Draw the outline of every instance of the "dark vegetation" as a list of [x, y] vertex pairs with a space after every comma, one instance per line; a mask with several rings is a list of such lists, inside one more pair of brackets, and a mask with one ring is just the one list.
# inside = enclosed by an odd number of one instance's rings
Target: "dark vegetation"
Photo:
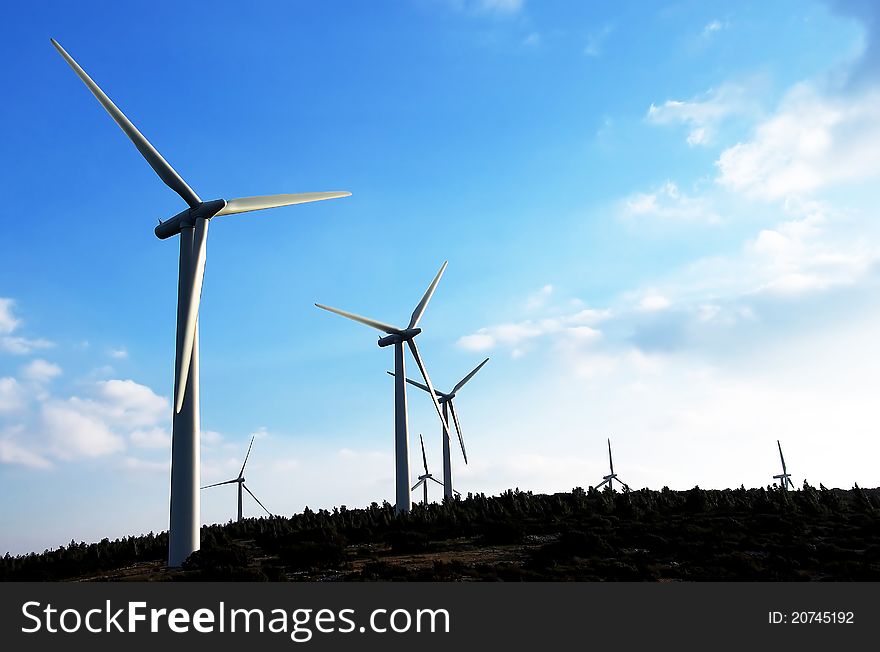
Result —
[[693, 581], [698, 580], [880, 580], [880, 489], [816, 489], [805, 483], [801, 490], [785, 492], [775, 487], [756, 489], [663, 491], [640, 490], [629, 493], [576, 489], [569, 493], [539, 495], [516, 490], [494, 497], [474, 495], [441, 504], [415, 505], [409, 516], [396, 518], [389, 503], [362, 509], [307, 510], [294, 516], [253, 519], [202, 528], [202, 547], [178, 571], [164, 569], [168, 534], [152, 534], [90, 544], [71, 542], [67, 547], [21, 556], [5, 555], [0, 566], [1, 580], [252, 580], [265, 581], [332, 580], [362, 581], [383, 580], [587, 580]]

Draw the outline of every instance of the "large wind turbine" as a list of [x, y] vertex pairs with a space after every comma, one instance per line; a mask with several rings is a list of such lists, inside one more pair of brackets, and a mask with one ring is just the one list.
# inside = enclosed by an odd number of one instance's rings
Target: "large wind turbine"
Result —
[[603, 481], [596, 486], [596, 489], [598, 489], [607, 483], [609, 488], [612, 489], [612, 484], [614, 480], [618, 481], [626, 491], [630, 491], [630, 487], [620, 479], [614, 471], [610, 440], [610, 437], [608, 440], [608, 449], [610, 470], [610, 474], [603, 477]]
[[[444, 420], [448, 423], [449, 412], [451, 413], [465, 463], [467, 464], [467, 457], [459, 420], [455, 410], [453, 400], [465, 384], [488, 362], [489, 358], [487, 358], [455, 385], [451, 392], [445, 393], [436, 391], [437, 400], [442, 405]], [[451, 498], [454, 492], [453, 488], [451, 466], [450, 440], [448, 432], [445, 428], [442, 432], [443, 454], [443, 477], [444, 497]], [[429, 388], [419, 382], [406, 378], [407, 382], [429, 393]], [[394, 377], [394, 373], [389, 371], [388, 374]]]
[[155, 235], [162, 240], [180, 234], [177, 324], [175, 363], [169, 543], [168, 565], [177, 567], [200, 546], [199, 463], [199, 443], [198, 312], [206, 260], [206, 243], [209, 221], [214, 217], [347, 196], [349, 192], [325, 192], [260, 196], [226, 200], [220, 199], [203, 202], [200, 198], [62, 47], [52, 38], [52, 44], [98, 100], [165, 184], [180, 196], [190, 207], [156, 226]]
[[793, 482], [791, 480], [790, 475], [787, 471], [785, 462], [779, 440], [777, 442], [782, 468], [782, 473], [773, 476], [774, 479], [778, 479], [780, 481], [780, 485], [783, 490], [787, 490], [788, 487], [794, 488]]
[[411, 500], [409, 484], [408, 433], [406, 402], [404, 349], [402, 345], [407, 344], [431, 395], [435, 409], [448, 437], [448, 425], [443, 415], [432, 385], [414, 339], [422, 330], [417, 326], [447, 265], [445, 261], [413, 312], [407, 328], [400, 328], [365, 317], [320, 304], [314, 304], [319, 308], [332, 312], [374, 328], [387, 334], [378, 340], [378, 347], [394, 346], [395, 374], [395, 465], [396, 469], [395, 490], [395, 513], [409, 513], [411, 506]]
[[254, 441], [254, 437], [252, 437], [244, 462], [237, 477], [233, 479], [204, 486], [200, 489], [205, 489], [222, 485], [236, 483], [238, 484], [238, 498], [237, 504], [238, 506], [237, 519], [239, 522], [243, 519], [242, 508], [243, 490], [247, 491], [271, 518], [272, 514], [253, 493], [246, 485], [243, 473]]
[[422, 435], [420, 433], [420, 441], [424, 467], [424, 474], [418, 476], [418, 482], [410, 489], [413, 491], [417, 490], [419, 486], [422, 486], [424, 491], [423, 495], [424, 497], [423, 504], [428, 505], [428, 486], [427, 481], [429, 480], [443, 486], [441, 482], [435, 479], [428, 469], [428, 467]]

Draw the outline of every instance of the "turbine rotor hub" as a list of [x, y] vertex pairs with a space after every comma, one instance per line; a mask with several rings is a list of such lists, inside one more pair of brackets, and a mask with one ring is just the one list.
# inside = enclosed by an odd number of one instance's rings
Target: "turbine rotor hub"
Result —
[[160, 239], [166, 239], [178, 234], [183, 228], [193, 228], [197, 219], [201, 218], [206, 219], [210, 219], [226, 206], [226, 201], [222, 199], [203, 202], [194, 208], [188, 208], [169, 219], [159, 224], [154, 231], [156, 236]]

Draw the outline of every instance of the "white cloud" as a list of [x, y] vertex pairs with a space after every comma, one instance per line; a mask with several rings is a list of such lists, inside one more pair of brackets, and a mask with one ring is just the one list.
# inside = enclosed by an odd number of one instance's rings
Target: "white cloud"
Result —
[[721, 218], [713, 208], [710, 201], [706, 198], [689, 196], [681, 192], [675, 183], [668, 181], [652, 192], [646, 193], [641, 192], [635, 193], [624, 199], [622, 207], [622, 214], [624, 218], [634, 219], [647, 218], [658, 218], [662, 220], [703, 222], [711, 224], [717, 224], [721, 222]]
[[16, 412], [23, 409], [26, 405], [26, 394], [17, 379], [10, 377], [4, 377], [0, 379], [0, 413], [9, 412]]
[[722, 30], [725, 25], [720, 21], [718, 19], [714, 19], [705, 25], [702, 33], [705, 38], [713, 34]]
[[61, 458], [69, 460], [84, 457], [96, 457], [120, 451], [126, 446], [122, 437], [112, 431], [105, 422], [90, 409], [83, 409], [84, 403], [74, 398], [66, 401], [52, 401], [42, 406], [41, 420], [52, 453]]
[[57, 365], [42, 359], [35, 359], [26, 365], [22, 371], [22, 375], [28, 380], [38, 383], [46, 383], [59, 376], [62, 372], [61, 368]]
[[139, 384], [132, 380], [109, 380], [95, 383], [95, 394], [98, 400], [92, 405], [103, 418], [113, 425], [131, 428], [147, 426], [166, 420], [171, 412], [170, 404], [166, 398], [157, 395], [149, 387]]
[[541, 289], [529, 296], [526, 302], [526, 308], [530, 310], [536, 309], [542, 307], [546, 302], [548, 298], [552, 295], [554, 288], [552, 284], [546, 284]]
[[170, 448], [172, 440], [171, 435], [166, 428], [155, 426], [157, 427], [136, 430], [130, 433], [129, 437], [132, 445], [143, 448]]
[[663, 310], [671, 306], [671, 301], [667, 298], [658, 294], [651, 294], [644, 297], [639, 303], [639, 309], [648, 312], [655, 312]]
[[0, 335], [7, 335], [11, 333], [22, 323], [13, 315], [12, 310], [15, 302], [9, 298], [0, 298]]
[[40, 338], [36, 339], [31, 339], [18, 336], [2, 336], [0, 339], [0, 351], [4, 351], [16, 355], [26, 355], [31, 353], [36, 350], [45, 349], [53, 347], [54, 343], [48, 340]]
[[7, 435], [2, 435], [0, 438], [0, 463], [7, 464], [15, 464], [35, 469], [48, 469], [52, 467], [51, 462], [44, 457], [34, 453], [18, 444], [13, 438]]
[[157, 461], [145, 460], [138, 458], [127, 456], [122, 461], [122, 467], [127, 470], [150, 473], [160, 473], [167, 474], [170, 469], [170, 461]]
[[128, 358], [128, 350], [124, 347], [120, 347], [118, 348], [111, 349], [108, 353], [109, 356], [115, 359], [124, 359]]
[[757, 106], [753, 98], [756, 93], [756, 80], [745, 84], [727, 83], [709, 91], [702, 96], [689, 101], [669, 100], [658, 106], [651, 103], [646, 117], [649, 122], [660, 125], [683, 124], [689, 128], [687, 143], [692, 146], [709, 144], [713, 142], [720, 124], [731, 116], [757, 113]]
[[586, 56], [592, 57], [596, 57], [600, 56], [605, 42], [613, 30], [612, 26], [606, 24], [600, 29], [594, 32], [589, 35], [583, 51]]
[[51, 348], [55, 344], [45, 339], [31, 339], [20, 336], [11, 335], [23, 322], [13, 315], [14, 300], [7, 298], [0, 298], [0, 351], [18, 355], [26, 355], [38, 349]]
[[724, 187], [757, 199], [772, 200], [808, 195], [821, 188], [880, 177], [880, 91], [871, 89], [858, 95], [834, 96], [820, 94], [813, 85], [805, 83], [796, 86], [788, 93], [775, 114], [758, 125], [751, 140], [734, 145], [722, 152], [716, 164], [719, 172], [717, 182]]

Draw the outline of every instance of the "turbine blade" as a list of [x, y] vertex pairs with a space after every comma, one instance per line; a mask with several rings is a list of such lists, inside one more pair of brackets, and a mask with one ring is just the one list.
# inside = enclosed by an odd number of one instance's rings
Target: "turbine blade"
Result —
[[182, 337], [178, 342], [178, 348], [175, 389], [175, 412], [179, 413], [183, 405], [195, 338], [206, 259], [206, 243], [208, 231], [209, 220], [202, 218], [197, 218], [195, 228], [193, 250], [195, 258], [191, 280], [189, 302], [184, 308], [182, 319], [184, 326]]
[[451, 415], [452, 415], [455, 428], [459, 439], [460, 445], [463, 455], [464, 460], [466, 464], [468, 463], [467, 458], [464, 442], [459, 420], [455, 411], [453, 401], [449, 400], [448, 402]]
[[482, 362], [473, 370], [467, 375], [452, 389], [451, 394], [456, 394], [477, 372], [489, 361], [488, 357]]
[[412, 314], [408, 328], [415, 328], [420, 320], [425, 310], [427, 305], [431, 298], [442, 275], [445, 270], [448, 261], [444, 261], [440, 269], [428, 288]]
[[254, 442], [255, 437], [253, 435], [247, 451], [245, 459], [238, 476], [240, 478], [243, 476], [243, 472], [249, 457], [250, 452]]
[[261, 502], [251, 491], [246, 484], [242, 483], [243, 487], [266, 512], [270, 517], [274, 515], [261, 503]]
[[431, 477], [427, 479], [429, 479], [434, 482], [441, 486], [441, 487], [444, 486], [443, 483], [436, 479], [432, 477]]
[[321, 304], [315, 303], [316, 307], [326, 310], [361, 323], [389, 334], [400, 334], [401, 330], [395, 327], [372, 319], [331, 307]]
[[435, 391], [428, 375], [426, 369], [420, 356], [416, 345], [414, 339], [408, 339], [407, 343], [423, 377], [428, 388], [434, 406], [442, 425], [444, 435], [449, 437], [449, 428], [447, 423], [443, 416]]
[[[406, 382], [421, 389], [426, 392], [430, 392], [427, 386], [423, 384], [405, 377]], [[390, 376], [395, 377], [394, 372], [388, 371], [387, 372]], [[446, 395], [439, 391], [436, 393], [440, 396], [444, 396]]]
[[609, 456], [610, 472], [613, 476], [614, 475], [613, 462], [611, 450], [610, 437], [608, 440], [608, 450]]
[[781, 448], [781, 445], [778, 439], [777, 441], [778, 447], [782, 466], [783, 468], [783, 473], [787, 473], [786, 465], [785, 462]]
[[117, 107], [66, 51], [54, 39], [50, 39], [56, 49], [102, 105], [135, 146], [164, 183], [178, 194], [193, 208], [199, 205], [202, 201], [199, 197]]
[[212, 484], [200, 487], [200, 489], [204, 489], [217, 486], [234, 483], [238, 481], [237, 477], [236, 479], [229, 480]]
[[246, 197], [227, 200], [226, 206], [218, 212], [215, 216], [243, 213], [273, 208], [350, 196], [350, 191], [330, 191], [328, 192], [317, 192]]
[[425, 451], [423, 439], [422, 434], [420, 434], [421, 452], [422, 452], [423, 462], [426, 475], [427, 474], [429, 473], [428, 468]]
[[414, 491], [419, 487], [425, 482], [425, 479], [420, 479], [411, 489], [411, 491]]
[[610, 481], [610, 478], [606, 479], [605, 479], [594, 488], [598, 489]]

